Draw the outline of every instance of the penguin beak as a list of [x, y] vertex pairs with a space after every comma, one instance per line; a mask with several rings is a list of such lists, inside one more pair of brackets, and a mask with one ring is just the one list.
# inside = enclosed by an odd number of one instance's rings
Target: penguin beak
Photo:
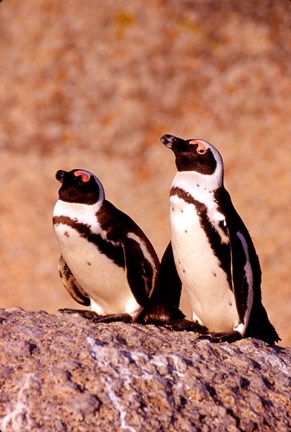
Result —
[[67, 171], [62, 170], [58, 170], [55, 175], [55, 178], [61, 183], [63, 183], [66, 172]]
[[173, 151], [173, 147], [180, 142], [184, 142], [184, 140], [182, 139], [169, 134], [164, 134], [160, 139], [163, 144], [168, 148], [172, 149]]

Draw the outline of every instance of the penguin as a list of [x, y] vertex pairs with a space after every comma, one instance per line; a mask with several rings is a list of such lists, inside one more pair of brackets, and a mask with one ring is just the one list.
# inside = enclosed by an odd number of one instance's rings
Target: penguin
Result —
[[[171, 306], [177, 307], [182, 290], [186, 290], [191, 306], [191, 320], [204, 335], [215, 342], [224, 341], [234, 341], [244, 337], [253, 337], [264, 341], [271, 345], [280, 340], [279, 336], [270, 321], [261, 299], [261, 270], [259, 260], [249, 232], [234, 207], [229, 194], [224, 186], [224, 167], [221, 155], [213, 145], [201, 139], [183, 139], [168, 134], [161, 136], [161, 142], [175, 154], [177, 172], [171, 184], [169, 214], [171, 240], [161, 261], [160, 276], [160, 290], [165, 293], [168, 286], [171, 292], [175, 292], [175, 301]], [[182, 330], [187, 329], [187, 320], [180, 320], [179, 326]], [[166, 276], [169, 272], [175, 274], [172, 285]]]
[[[55, 205], [53, 213], [53, 225], [60, 249], [61, 255], [59, 262], [59, 274], [62, 283], [74, 300], [84, 306], [90, 306], [91, 311], [77, 311], [85, 317], [103, 322], [118, 321], [134, 321], [142, 311], [154, 289], [159, 268], [159, 260], [151, 243], [141, 229], [131, 218], [105, 199], [104, 189], [99, 179], [89, 171], [82, 169], [74, 169], [70, 171], [60, 170], [56, 172], [56, 178], [61, 184], [59, 191], [59, 198]], [[75, 312], [66, 308], [65, 312]]]

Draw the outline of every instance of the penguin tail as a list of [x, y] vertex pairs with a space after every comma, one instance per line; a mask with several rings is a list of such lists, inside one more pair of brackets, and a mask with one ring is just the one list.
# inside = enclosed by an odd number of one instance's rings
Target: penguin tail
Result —
[[261, 303], [259, 306], [253, 307], [250, 317], [245, 337], [251, 337], [262, 340], [270, 345], [272, 345], [277, 342], [281, 340], [273, 325], [271, 323], [269, 319], [266, 311], [263, 305]]

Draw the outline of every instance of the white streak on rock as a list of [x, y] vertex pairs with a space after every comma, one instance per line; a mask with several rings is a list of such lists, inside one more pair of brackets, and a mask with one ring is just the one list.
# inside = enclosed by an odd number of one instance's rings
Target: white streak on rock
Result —
[[[179, 381], [184, 375], [188, 367], [182, 356], [172, 354], [165, 356], [159, 354], [153, 355], [148, 355], [139, 351], [135, 351], [117, 350], [106, 345], [102, 342], [87, 336], [90, 353], [96, 364], [100, 366], [104, 365], [108, 370], [108, 364], [111, 364], [110, 375], [99, 375], [99, 379], [103, 380], [109, 398], [119, 414], [120, 420], [120, 428], [131, 432], [135, 432], [135, 428], [129, 425], [126, 420], [126, 412], [122, 398], [116, 394], [115, 384], [119, 382], [119, 387], [130, 388], [134, 388], [134, 381], [152, 381], [153, 374], [159, 376], [159, 380], [164, 382], [166, 381], [180, 393], [186, 390], [187, 386], [182, 387]], [[134, 367], [127, 368], [127, 363], [132, 363]], [[124, 368], [120, 369], [120, 364], [124, 364]]]
[[[131, 432], [136, 432], [136, 429], [128, 425], [126, 421], [126, 411], [123, 406], [121, 399], [116, 395], [114, 388], [114, 383], [112, 379], [107, 375], [103, 380], [107, 390], [108, 396], [114, 406], [118, 412], [120, 417], [120, 425], [121, 429]], [[108, 363], [110, 356], [110, 351], [115, 351], [114, 349], [100, 346], [96, 345], [95, 341], [92, 337], [87, 337], [87, 341], [90, 347], [90, 352], [93, 359], [99, 363], [104, 364]], [[116, 375], [116, 378], [119, 378], [119, 374], [114, 370], [114, 375]]]
[[7, 432], [18, 431], [27, 432], [31, 431], [30, 409], [29, 404], [29, 390], [31, 386], [35, 384], [35, 373], [29, 373], [25, 375], [23, 382], [17, 395], [17, 399], [14, 405], [10, 408], [10, 412], [7, 413], [2, 419], [0, 423], [0, 428], [1, 432]]

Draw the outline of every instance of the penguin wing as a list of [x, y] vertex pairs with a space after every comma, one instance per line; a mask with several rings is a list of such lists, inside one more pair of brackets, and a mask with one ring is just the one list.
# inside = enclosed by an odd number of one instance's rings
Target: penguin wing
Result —
[[99, 223], [102, 229], [107, 231], [106, 237], [108, 241], [115, 245], [116, 249], [122, 248], [124, 260], [124, 265], [128, 283], [137, 302], [144, 307], [148, 302], [149, 297], [154, 286], [159, 266], [159, 261], [154, 249], [147, 237], [134, 221], [127, 215], [113, 205], [108, 200], [103, 201], [102, 211], [98, 212]]
[[154, 285], [157, 271], [154, 261], [150, 262], [145, 255], [139, 242], [129, 234], [122, 240], [122, 246], [124, 254], [127, 279], [132, 292], [137, 302], [144, 307], [147, 305], [150, 294]]
[[259, 260], [253, 243], [250, 235], [242, 220], [236, 211], [232, 203], [228, 193], [225, 189], [221, 191], [221, 199], [217, 201], [222, 203], [222, 207], [223, 213], [228, 215], [226, 220], [231, 248], [231, 261], [233, 288], [235, 293], [236, 303], [240, 319], [244, 323], [246, 328], [245, 337], [254, 337], [262, 340], [272, 345], [280, 339], [274, 327], [269, 320], [268, 315], [262, 303], [261, 294], [261, 270]]
[[62, 283], [65, 288], [74, 300], [79, 303], [85, 306], [90, 306], [91, 301], [89, 297], [76, 280], [73, 274], [67, 264], [62, 255], [61, 255], [59, 260], [58, 267], [59, 275]]
[[231, 263], [232, 283], [236, 301], [236, 304], [239, 316], [242, 323], [247, 324], [245, 319], [248, 307], [253, 304], [248, 301], [252, 295], [253, 285], [253, 279], [252, 270], [249, 262], [248, 261], [249, 258], [246, 251], [245, 246], [246, 242], [243, 236], [240, 232], [235, 232], [232, 230], [230, 230], [231, 258]]
[[220, 202], [222, 212], [225, 216], [227, 231], [230, 243], [231, 263], [231, 270], [232, 288], [235, 295], [237, 308], [241, 322], [247, 325], [246, 319], [246, 315], [249, 315], [253, 302], [252, 297], [261, 303], [261, 273], [259, 261], [251, 238], [246, 227], [234, 207], [231, 200], [230, 196], [224, 188], [220, 190], [220, 196], [218, 202]]

